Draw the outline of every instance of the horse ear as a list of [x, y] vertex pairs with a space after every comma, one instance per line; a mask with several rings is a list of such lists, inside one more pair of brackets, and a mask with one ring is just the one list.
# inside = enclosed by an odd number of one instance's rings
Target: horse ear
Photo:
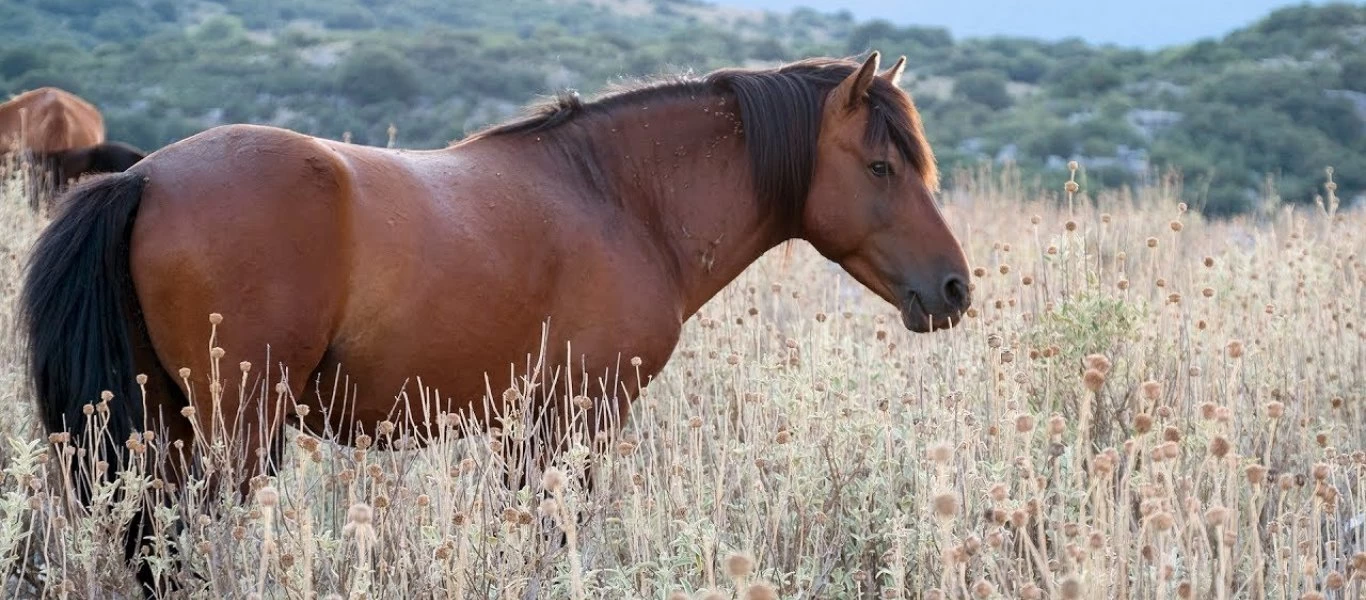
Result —
[[855, 109], [862, 102], [871, 86], [878, 69], [880, 58], [880, 52], [874, 51], [857, 71], [848, 76], [835, 90], [835, 97], [839, 99], [845, 109]]
[[897, 86], [900, 78], [904, 71], [906, 63], [906, 58], [903, 54], [898, 59], [893, 66], [879, 76], [894, 86]]

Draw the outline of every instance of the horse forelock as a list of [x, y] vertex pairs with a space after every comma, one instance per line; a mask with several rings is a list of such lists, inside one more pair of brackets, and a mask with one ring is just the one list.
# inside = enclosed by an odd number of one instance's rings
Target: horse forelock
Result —
[[[771, 208], [788, 224], [800, 218], [812, 178], [826, 95], [857, 69], [860, 63], [847, 59], [812, 58], [769, 69], [721, 69], [699, 77], [660, 77], [617, 86], [591, 102], [585, 102], [574, 92], [563, 93], [548, 101], [532, 106], [523, 117], [474, 133], [466, 141], [516, 134], [550, 134], [588, 114], [609, 114], [617, 109], [653, 99], [688, 97], [709, 93], [733, 97], [739, 106], [739, 119], [749, 158], [755, 191], [760, 201]], [[938, 186], [938, 175], [932, 150], [926, 140], [920, 118], [910, 96], [879, 76], [870, 88], [867, 99], [869, 111], [864, 141], [875, 148], [891, 144], [933, 190]], [[595, 154], [577, 144], [569, 144], [566, 149], [581, 162]], [[588, 169], [600, 178], [596, 166]]]

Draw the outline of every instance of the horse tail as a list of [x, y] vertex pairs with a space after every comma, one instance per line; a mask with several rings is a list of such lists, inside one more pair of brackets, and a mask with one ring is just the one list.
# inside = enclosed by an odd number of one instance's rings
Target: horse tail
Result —
[[[71, 188], [60, 203], [60, 213], [38, 238], [29, 259], [19, 306], [20, 334], [25, 337], [31, 381], [41, 419], [49, 433], [70, 432], [73, 441], [86, 448], [103, 447], [111, 478], [123, 464], [118, 458], [130, 435], [144, 431], [144, 406], [134, 376], [133, 343], [148, 344], [130, 272], [130, 237], [147, 179], [141, 173], [125, 172], [91, 179]], [[92, 432], [100, 441], [84, 438]]]

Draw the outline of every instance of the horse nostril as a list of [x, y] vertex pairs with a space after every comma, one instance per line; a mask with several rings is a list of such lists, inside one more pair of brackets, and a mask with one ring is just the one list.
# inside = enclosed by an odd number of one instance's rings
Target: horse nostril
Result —
[[948, 276], [945, 280], [943, 288], [944, 299], [949, 307], [955, 310], [961, 311], [966, 309], [970, 303], [969, 290], [967, 285], [963, 278], [958, 275], [954, 274]]

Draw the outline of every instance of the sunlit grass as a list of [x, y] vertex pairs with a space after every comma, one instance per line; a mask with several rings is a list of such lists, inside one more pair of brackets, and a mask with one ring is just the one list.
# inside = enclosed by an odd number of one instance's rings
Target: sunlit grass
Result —
[[[229, 483], [245, 478], [243, 451], [230, 447], [178, 447], [152, 435], [126, 447], [152, 474], [121, 481], [147, 498], [178, 500], [158, 521], [185, 523], [175, 539], [185, 559], [179, 566], [153, 554], [191, 597], [678, 598], [1355, 598], [1366, 589], [1366, 414], [1366, 344], [1361, 333], [1366, 215], [1338, 211], [1330, 189], [1321, 206], [1270, 207], [1261, 219], [1210, 223], [1179, 206], [1174, 182], [1131, 196], [1070, 196], [1059, 179], [1057, 198], [1024, 198], [1007, 175], [978, 174], [971, 185], [944, 194], [945, 213], [975, 266], [973, 315], [958, 328], [925, 336], [906, 333], [893, 310], [802, 243], [767, 255], [691, 319], [670, 364], [635, 404], [624, 431], [592, 453], [580, 444], [523, 490], [504, 489], [499, 447], [520, 443], [530, 417], [517, 381], [494, 382], [506, 415], [497, 435], [469, 434], [466, 420], [433, 411], [422, 422], [377, 431], [390, 444], [416, 433], [434, 441], [423, 451], [378, 451], [368, 437], [355, 449], [291, 432], [279, 476], [250, 482], [251, 500], [240, 504], [231, 485], [212, 495], [199, 483], [173, 490], [155, 465], [182, 464], [198, 452]], [[20, 266], [43, 221], [30, 214], [16, 179], [8, 177], [0, 225], [4, 275], [0, 385], [7, 411], [0, 521], [0, 568], [19, 594], [82, 597], [132, 590], [132, 577], [121, 567], [121, 525], [132, 505], [107, 501], [85, 514], [66, 503], [58, 452], [34, 424], [11, 325]], [[277, 394], [236, 357], [249, 351], [227, 348], [213, 358], [225, 386], [210, 392], [203, 374], [191, 374], [205, 394]], [[337, 393], [329, 380], [298, 403], [315, 406]], [[598, 481], [589, 494], [575, 476], [596, 464]]]

